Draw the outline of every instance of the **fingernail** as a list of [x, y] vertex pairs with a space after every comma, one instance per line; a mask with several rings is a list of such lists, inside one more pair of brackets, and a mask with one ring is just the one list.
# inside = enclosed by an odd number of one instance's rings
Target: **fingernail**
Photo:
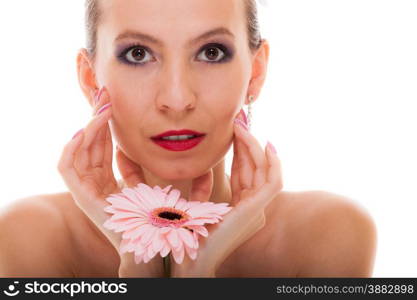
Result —
[[94, 99], [94, 104], [96, 105], [99, 101], [104, 89], [104, 85], [98, 92], [97, 91]]
[[267, 143], [267, 147], [269, 147], [273, 153], [277, 154], [277, 153], [276, 149], [272, 143], [268, 141]]
[[237, 118], [235, 118], [234, 120], [234, 124], [235, 123], [239, 125], [245, 129], [247, 132], [248, 130], [248, 128], [246, 124], [241, 120]]
[[75, 135], [71, 138], [73, 139], [79, 135], [84, 129], [83, 127], [82, 129], [81, 129], [75, 133]]
[[242, 108], [239, 113], [242, 115], [243, 121], [247, 126], [248, 124], [248, 122], [246, 114], [243, 109], [244, 108]]
[[111, 103], [108, 103], [104, 105], [97, 111], [96, 115], [98, 115], [111, 106]]

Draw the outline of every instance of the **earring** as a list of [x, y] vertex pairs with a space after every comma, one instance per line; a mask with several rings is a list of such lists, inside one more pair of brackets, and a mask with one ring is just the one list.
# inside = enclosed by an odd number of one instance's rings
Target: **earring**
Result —
[[251, 126], [252, 112], [252, 107], [251, 105], [254, 99], [254, 96], [253, 95], [249, 95], [248, 111], [247, 115], [248, 127], [250, 131]]

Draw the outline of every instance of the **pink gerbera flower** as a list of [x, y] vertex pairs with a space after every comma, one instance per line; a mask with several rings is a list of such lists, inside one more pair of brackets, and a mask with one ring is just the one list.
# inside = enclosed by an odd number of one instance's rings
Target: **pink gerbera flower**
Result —
[[102, 225], [106, 228], [118, 232], [123, 232], [119, 253], [134, 252], [135, 261], [138, 265], [142, 260], [147, 263], [159, 252], [162, 257], [166, 257], [171, 250], [175, 261], [179, 264], [183, 262], [185, 251], [193, 261], [197, 257], [198, 241], [198, 235], [208, 237], [208, 231], [204, 226], [205, 222], [211, 224], [217, 223], [221, 220], [223, 215], [230, 211], [233, 207], [228, 207], [228, 203], [220, 203], [193, 201], [188, 201], [180, 197], [180, 191], [174, 188], [170, 192], [171, 185], [163, 189], [158, 186], [153, 188], [140, 182], [135, 188], [123, 188], [121, 193], [109, 195], [105, 200], [112, 204], [103, 208], [106, 212], [114, 214]]

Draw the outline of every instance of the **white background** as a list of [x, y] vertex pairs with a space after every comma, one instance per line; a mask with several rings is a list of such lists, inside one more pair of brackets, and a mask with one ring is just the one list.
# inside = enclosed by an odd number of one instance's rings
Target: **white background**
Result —
[[[253, 132], [264, 146], [267, 138], [274, 143], [282, 162], [285, 190], [324, 190], [347, 196], [367, 209], [374, 218], [378, 229], [378, 249], [373, 277], [417, 277], [416, 207], [417, 147], [416, 139], [417, 61], [417, 1], [409, 0], [316, 0], [280, 1], [270, 0], [268, 9], [261, 8], [262, 33], [272, 46], [267, 82], [258, 101], [253, 107]], [[2, 140], [0, 152], [2, 207], [17, 199], [37, 194], [54, 193], [67, 190], [56, 168], [63, 147], [76, 131], [86, 125], [90, 117], [90, 109], [79, 87], [76, 72], [76, 54], [78, 49], [84, 47], [83, 1], [28, 1], [0, 1], [0, 65], [1, 105], [0, 132]], [[231, 156], [229, 152], [227, 161], [230, 167]]]

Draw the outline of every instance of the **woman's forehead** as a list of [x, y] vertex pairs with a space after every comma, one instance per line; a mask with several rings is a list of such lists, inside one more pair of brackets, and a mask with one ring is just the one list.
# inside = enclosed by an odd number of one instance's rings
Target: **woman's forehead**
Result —
[[123, 12], [122, 16], [126, 16], [126, 12], [130, 12], [134, 15], [141, 16], [147, 16], [158, 17], [158, 15], [163, 16], [178, 16], [199, 17], [212, 16], [210, 17], [227, 15], [230, 17], [236, 13], [240, 13], [244, 6], [245, 0], [168, 0], [122, 0], [104, 0], [99, 1], [100, 7], [108, 13], [112, 12], [116, 14]]
[[244, 0], [177, 0], [173, 1], [161, 0], [106, 0], [100, 2], [100, 9], [102, 14], [100, 23], [112, 31], [115, 35], [119, 35], [122, 31], [133, 30], [138, 30], [148, 32], [160, 36], [171, 35], [179, 32], [193, 36], [198, 33], [201, 33], [213, 28], [224, 27], [233, 32], [243, 29], [246, 19], [244, 16]]

